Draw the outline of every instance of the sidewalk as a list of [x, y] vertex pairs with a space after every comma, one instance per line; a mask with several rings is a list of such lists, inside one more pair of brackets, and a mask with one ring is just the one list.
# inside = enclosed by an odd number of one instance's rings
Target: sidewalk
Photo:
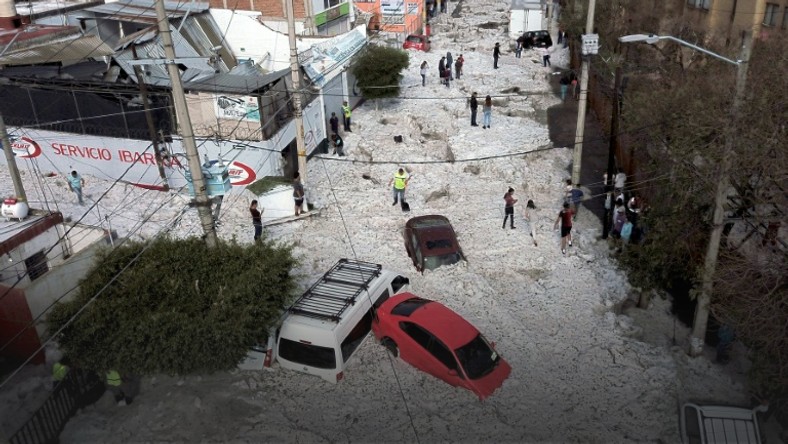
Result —
[[[600, 231], [604, 209], [604, 192], [603, 175], [607, 170], [608, 150], [609, 140], [598, 121], [591, 107], [587, 108], [581, 168], [580, 183], [591, 191], [591, 196], [585, 196], [590, 199], [584, 202], [582, 205], [600, 218]], [[575, 141], [578, 106], [578, 101], [573, 99], [569, 91], [564, 102], [547, 109], [547, 117], [550, 139], [555, 147], [562, 146], [569, 150], [573, 150]], [[560, 87], [559, 82], [562, 75], [551, 75], [550, 80], [551, 91], [560, 98]], [[567, 169], [567, 178], [571, 178], [571, 164]]]

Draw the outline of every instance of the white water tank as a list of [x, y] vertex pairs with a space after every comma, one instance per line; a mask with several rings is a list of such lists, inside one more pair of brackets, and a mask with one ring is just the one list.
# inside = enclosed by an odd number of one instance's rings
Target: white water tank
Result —
[[7, 198], [3, 200], [2, 207], [0, 207], [0, 214], [8, 220], [15, 219], [22, 220], [28, 216], [29, 211], [29, 207], [26, 202], [13, 198]]

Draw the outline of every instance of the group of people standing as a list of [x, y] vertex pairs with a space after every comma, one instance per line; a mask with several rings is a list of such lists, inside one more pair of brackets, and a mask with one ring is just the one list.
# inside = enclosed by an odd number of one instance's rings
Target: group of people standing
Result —
[[[450, 87], [450, 82], [456, 78], [458, 81], [462, 76], [463, 72], [464, 58], [462, 54], [455, 60], [453, 58], [451, 52], [447, 52], [446, 56], [442, 57], [441, 58], [438, 64], [438, 72], [441, 83], [448, 88]], [[428, 73], [429, 65], [427, 61], [423, 61], [420, 67], [420, 74], [422, 78], [422, 86], [426, 86], [426, 78]]]

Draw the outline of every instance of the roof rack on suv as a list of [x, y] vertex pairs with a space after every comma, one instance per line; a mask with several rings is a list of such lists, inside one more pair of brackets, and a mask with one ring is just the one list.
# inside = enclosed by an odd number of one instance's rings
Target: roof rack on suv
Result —
[[356, 299], [364, 290], [368, 289], [370, 283], [381, 274], [382, 265], [347, 259], [341, 259], [300, 297], [288, 310], [291, 313], [314, 318], [331, 320], [337, 323], [347, 308], [355, 303]]

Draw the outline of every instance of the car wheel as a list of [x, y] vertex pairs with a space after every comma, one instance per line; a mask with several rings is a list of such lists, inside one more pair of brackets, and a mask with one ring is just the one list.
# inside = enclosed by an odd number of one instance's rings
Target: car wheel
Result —
[[381, 345], [383, 345], [395, 358], [398, 357], [398, 349], [397, 345], [392, 339], [388, 338], [383, 338], [381, 341]]

